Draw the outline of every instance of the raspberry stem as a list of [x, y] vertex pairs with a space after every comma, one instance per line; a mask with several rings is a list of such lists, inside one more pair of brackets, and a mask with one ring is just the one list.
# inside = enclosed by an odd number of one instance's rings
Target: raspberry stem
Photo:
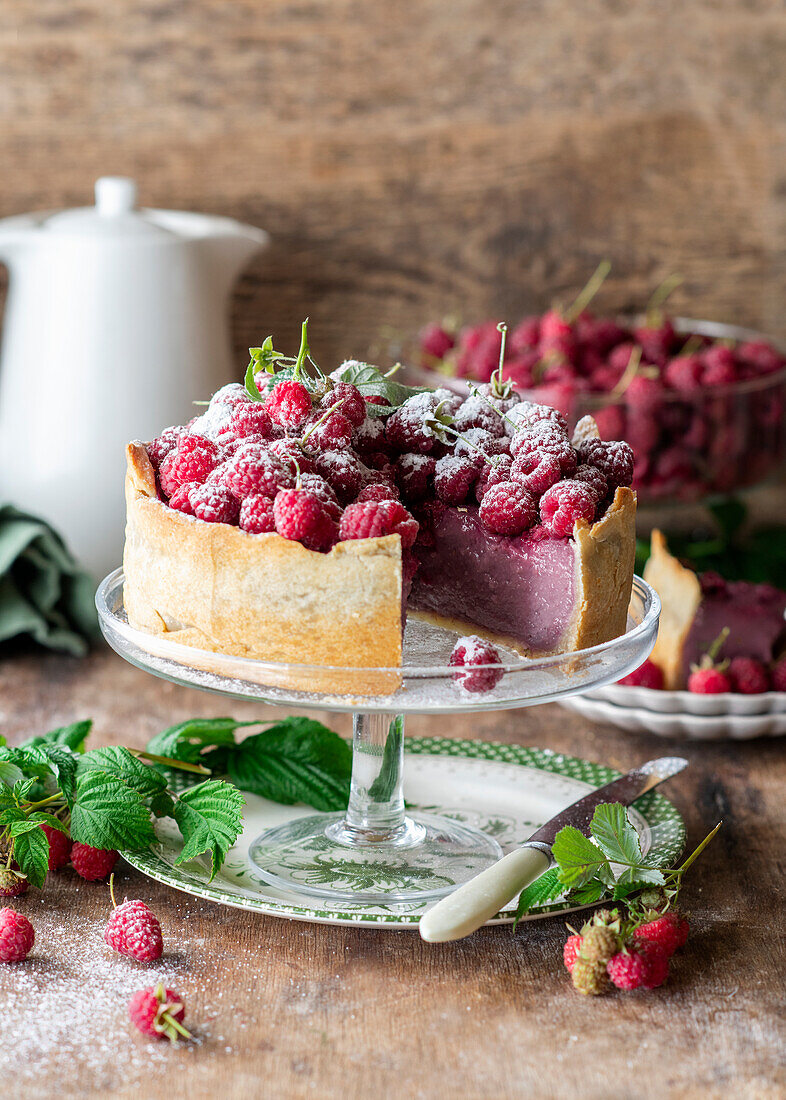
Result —
[[113, 907], [115, 910], [117, 907], [117, 905], [114, 893], [113, 885], [114, 879], [114, 873], [110, 874], [109, 885], [110, 895]]
[[310, 350], [308, 342], [307, 327], [309, 318], [308, 317], [302, 322], [301, 333], [301, 342], [300, 347], [293, 371], [293, 379], [300, 381], [306, 356], [310, 358]]
[[573, 322], [588, 305], [597, 293], [611, 270], [611, 262], [603, 259], [570, 307], [563, 313], [563, 319], [569, 323]]
[[684, 280], [683, 275], [673, 274], [664, 279], [654, 291], [647, 304], [645, 311], [645, 320], [647, 325], [656, 327], [663, 323], [663, 312], [662, 308], [668, 298]]

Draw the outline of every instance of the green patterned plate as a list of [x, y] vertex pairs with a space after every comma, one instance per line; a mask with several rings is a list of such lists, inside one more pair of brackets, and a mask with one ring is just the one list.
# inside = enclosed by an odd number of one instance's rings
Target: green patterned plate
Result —
[[[567, 805], [621, 774], [614, 769], [548, 751], [498, 743], [437, 738], [407, 740], [405, 795], [412, 808], [439, 813], [474, 825], [497, 838], [504, 852], [511, 850]], [[157, 823], [159, 845], [145, 853], [124, 853], [124, 859], [150, 877], [190, 894], [249, 911], [327, 924], [361, 924], [399, 929], [415, 929], [427, 903], [385, 906], [327, 902], [304, 893], [274, 888], [261, 880], [248, 860], [248, 845], [267, 828], [314, 812], [309, 808], [284, 806], [247, 794], [244, 831], [211, 884], [206, 867], [196, 860], [178, 867], [174, 866], [183, 842], [167, 818]], [[652, 791], [639, 799], [630, 814], [638, 831], [643, 852], [651, 852], [668, 865], [675, 861], [685, 845], [685, 826], [675, 807], [663, 795]], [[313, 862], [303, 866], [303, 885], [324, 882], [352, 883], [353, 863], [326, 859], [315, 846]], [[528, 920], [571, 909], [568, 904], [557, 901], [532, 912]], [[407, 872], [386, 864], [379, 872], [386, 882], [404, 880]], [[489, 924], [513, 921], [515, 905], [509, 906]], [[358, 889], [369, 888], [369, 881], [356, 882]]]

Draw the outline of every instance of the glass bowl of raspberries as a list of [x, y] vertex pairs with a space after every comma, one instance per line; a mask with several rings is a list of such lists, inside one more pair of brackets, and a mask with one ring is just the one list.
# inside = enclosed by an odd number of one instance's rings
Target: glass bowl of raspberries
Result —
[[[641, 502], [689, 501], [756, 485], [776, 475], [786, 464], [786, 355], [773, 343], [751, 329], [658, 314], [627, 318], [605, 317], [583, 310], [575, 316], [552, 309], [541, 315], [527, 317], [510, 328], [505, 345], [504, 374], [527, 399], [557, 407], [574, 423], [589, 412], [598, 422], [602, 438], [625, 439], [634, 448], [635, 460], [634, 486]], [[475, 383], [488, 383], [500, 362], [500, 333], [494, 320], [461, 328], [439, 324], [428, 325], [419, 335], [417, 378], [464, 392]]]

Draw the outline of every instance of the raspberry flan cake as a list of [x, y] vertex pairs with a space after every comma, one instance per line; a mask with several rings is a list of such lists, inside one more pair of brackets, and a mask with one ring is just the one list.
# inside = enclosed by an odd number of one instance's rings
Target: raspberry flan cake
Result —
[[521, 399], [499, 376], [464, 400], [446, 390], [413, 391], [368, 365], [349, 360], [327, 377], [307, 357], [306, 335], [296, 360], [276, 354], [270, 340], [253, 352], [245, 383], [226, 386], [214, 395], [203, 415], [183, 427], [169, 428], [150, 443], [133, 442], [127, 448], [125, 577], [124, 600], [130, 624], [152, 636], [195, 648], [194, 665], [210, 669], [212, 652], [310, 668], [280, 670], [276, 683], [296, 688], [359, 694], [394, 690], [398, 675], [373, 671], [401, 667], [404, 615], [424, 617], [464, 633], [470, 630], [527, 656], [566, 652], [600, 643], [624, 633], [633, 574], [635, 508], [631, 452], [626, 443], [602, 441], [588, 417], [570, 439], [560, 412]]

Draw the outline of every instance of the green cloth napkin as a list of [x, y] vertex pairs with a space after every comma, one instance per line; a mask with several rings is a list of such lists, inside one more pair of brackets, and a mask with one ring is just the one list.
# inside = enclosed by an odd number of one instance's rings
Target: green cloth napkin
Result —
[[97, 633], [97, 619], [93, 599], [93, 582], [80, 568], [61, 539], [45, 521], [20, 511], [12, 505], [0, 505], [0, 642], [25, 636], [46, 647], [76, 656], [84, 656]]

